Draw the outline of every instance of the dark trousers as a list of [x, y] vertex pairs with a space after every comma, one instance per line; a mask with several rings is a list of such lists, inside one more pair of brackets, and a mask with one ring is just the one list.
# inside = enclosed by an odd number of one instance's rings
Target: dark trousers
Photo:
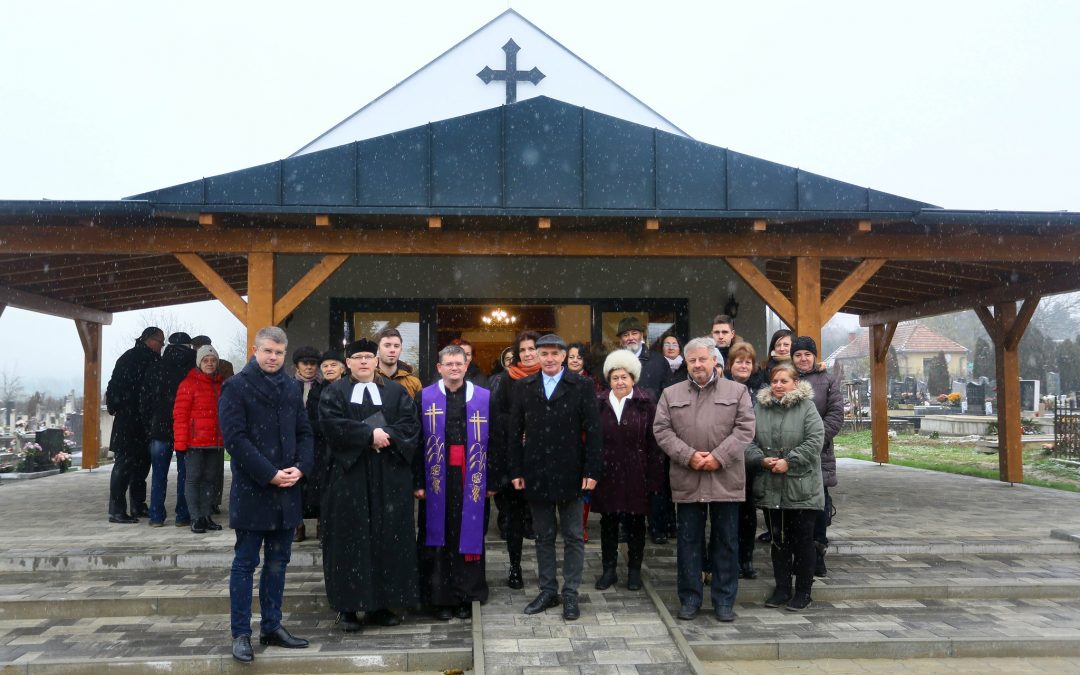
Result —
[[260, 576], [259, 594], [261, 618], [261, 633], [266, 634], [275, 630], [281, 625], [282, 607], [286, 570], [291, 557], [291, 547], [294, 534], [294, 529], [287, 529], [263, 531], [236, 529], [236, 540], [230, 578], [231, 632], [233, 638], [251, 634], [252, 587], [255, 568], [259, 565], [260, 549], [264, 552], [265, 559]]
[[739, 544], [738, 548], [740, 565], [744, 565], [752, 562], [754, 549], [757, 523], [757, 510], [753, 504], [751, 480], [747, 480], [746, 491], [746, 500], [740, 504], [739, 513], [738, 534]]
[[583, 517], [583, 500], [579, 497], [573, 500], [559, 501], [529, 501], [536, 538], [535, 542], [540, 590], [554, 594], [558, 592], [556, 551], [555, 547], [557, 514], [564, 543], [562, 594], [576, 596], [583, 572], [584, 558]]
[[191, 519], [210, 518], [213, 495], [215, 487], [214, 482], [215, 474], [223, 465], [224, 448], [189, 448], [186, 453], [186, 494], [188, 509]]
[[813, 538], [815, 542], [826, 545], [828, 544], [827, 531], [827, 527], [831, 525], [832, 517], [832, 509], [833, 503], [827, 487], [824, 488], [825, 504], [825, 508], [821, 511], [816, 513], [819, 514], [815, 520]]
[[628, 570], [640, 570], [643, 561], [645, 542], [645, 516], [636, 514], [605, 513], [601, 515], [601, 543], [602, 563], [605, 570], [617, 567], [618, 555], [618, 542], [620, 522], [624, 524], [627, 532], [628, 556]]
[[507, 548], [511, 565], [520, 565], [524, 535], [527, 521], [531, 517], [529, 503], [525, 500], [523, 491], [510, 488], [500, 493], [502, 503], [499, 509], [505, 509], [506, 515], [506, 522], [505, 529], [507, 541]]
[[775, 582], [778, 590], [791, 589], [792, 574], [795, 578], [795, 592], [809, 594], [813, 583], [816, 557], [813, 535], [815, 523], [820, 511], [803, 509], [766, 509], [765, 514], [772, 533], [771, 554]]
[[711, 587], [711, 598], [714, 609], [733, 607], [738, 587], [738, 524], [739, 502], [677, 503], [678, 536], [677, 547], [678, 592], [681, 605], [698, 608], [702, 606], [703, 594], [702, 571], [706, 521], [711, 522], [711, 533], [709, 541], [709, 556], [712, 574]]
[[[134, 447], [129, 447], [115, 453], [114, 463], [110, 479], [110, 495], [109, 514], [129, 513], [134, 514], [146, 505], [146, 481], [151, 465], [149, 445], [149, 441]], [[130, 511], [128, 500], [130, 496]]]
[[670, 459], [665, 455], [663, 459], [664, 463], [664, 471], [663, 488], [660, 492], [649, 495], [649, 506], [648, 531], [651, 537], [665, 536], [675, 530], [675, 511], [668, 478]]
[[[417, 535], [421, 596], [422, 602], [437, 606], [454, 606], [475, 601], [485, 603], [488, 599], [489, 591], [486, 579], [486, 561], [482, 554], [478, 560], [466, 560], [466, 556], [460, 552], [461, 525], [464, 499], [464, 493], [461, 467], [450, 466], [447, 473], [444, 520], [444, 546], [426, 546], [427, 517], [425, 501], [418, 501]], [[484, 535], [487, 533], [487, 508], [485, 505], [485, 518]]]

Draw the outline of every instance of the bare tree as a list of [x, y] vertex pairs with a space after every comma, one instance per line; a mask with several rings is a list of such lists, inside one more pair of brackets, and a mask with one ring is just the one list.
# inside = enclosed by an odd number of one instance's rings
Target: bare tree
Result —
[[0, 374], [0, 403], [4, 403], [16, 401], [22, 395], [23, 387], [21, 377], [16, 375], [7, 368]]
[[182, 319], [173, 311], [161, 309], [157, 309], [145, 314], [145, 325], [136, 332], [118, 338], [122, 350], [129, 348], [141, 335], [143, 329], [148, 326], [155, 326], [161, 329], [166, 337], [176, 332], [186, 332], [192, 334], [186, 321]]
[[1032, 324], [1048, 337], [1056, 340], [1071, 339], [1075, 333], [1077, 321], [1080, 317], [1080, 292], [1045, 297], [1041, 300], [1037, 309], [1032, 318]]

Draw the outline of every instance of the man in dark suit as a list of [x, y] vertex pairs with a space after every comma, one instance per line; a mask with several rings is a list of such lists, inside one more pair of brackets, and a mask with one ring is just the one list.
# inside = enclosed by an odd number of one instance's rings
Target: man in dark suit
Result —
[[308, 647], [308, 641], [291, 635], [281, 624], [285, 577], [295, 529], [302, 521], [302, 496], [298, 481], [313, 468], [313, 433], [302, 398], [300, 385], [282, 371], [288, 339], [283, 329], [271, 326], [257, 331], [253, 357], [240, 373], [223, 383], [219, 401], [219, 423], [227, 452], [231, 458], [232, 481], [229, 514], [236, 537], [230, 580], [231, 626], [234, 658], [245, 663], [254, 659], [250, 641], [253, 575], [262, 548], [264, 559], [260, 582], [261, 644], [293, 648]]
[[584, 556], [582, 491], [594, 489], [602, 469], [599, 416], [592, 382], [563, 369], [567, 351], [566, 343], [557, 335], [547, 334], [536, 341], [541, 371], [519, 381], [521, 395], [514, 399], [508, 437], [510, 473], [514, 489], [523, 491], [531, 510], [535, 532], [540, 593], [524, 610], [526, 614], [537, 614], [560, 603], [556, 576], [555, 519], [557, 510], [564, 541], [563, 617], [566, 621], [580, 618], [577, 593], [583, 570]]

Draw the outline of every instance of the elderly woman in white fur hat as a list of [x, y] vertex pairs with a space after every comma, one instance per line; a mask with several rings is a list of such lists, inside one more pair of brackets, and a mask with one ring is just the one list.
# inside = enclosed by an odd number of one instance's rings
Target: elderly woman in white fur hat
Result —
[[603, 438], [603, 474], [592, 496], [592, 511], [601, 513], [601, 539], [603, 572], [594, 586], [602, 591], [617, 583], [619, 521], [625, 522], [628, 538], [628, 563], [627, 588], [634, 591], [642, 589], [641, 570], [645, 540], [645, 521], [649, 508], [649, 495], [660, 490], [663, 482], [663, 456], [656, 443], [652, 430], [656, 404], [650, 393], [636, 384], [641, 372], [640, 360], [624, 348], [610, 353], [604, 362], [603, 375], [610, 390], [597, 395]]

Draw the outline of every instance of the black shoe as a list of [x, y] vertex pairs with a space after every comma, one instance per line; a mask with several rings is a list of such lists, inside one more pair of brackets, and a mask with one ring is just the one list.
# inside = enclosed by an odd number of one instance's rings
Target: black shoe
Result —
[[250, 635], [242, 635], [233, 639], [232, 650], [232, 657], [240, 662], [249, 663], [254, 660], [254, 655], [250, 640]]
[[819, 542], [815, 542], [816, 554], [816, 558], [814, 576], [819, 577], [827, 577], [827, 570], [825, 562], [825, 553], [827, 549], [827, 545]]
[[796, 592], [789, 602], [786, 604], [785, 609], [794, 612], [801, 611], [807, 609], [812, 603], [811, 598], [809, 593]]
[[440, 606], [436, 608], [434, 615], [437, 620], [444, 621], [450, 621], [453, 617], [453, 612], [450, 606]]
[[472, 602], [463, 602], [456, 608], [455, 616], [459, 619], [472, 619]]
[[666, 536], [662, 534], [657, 534], [652, 537], [652, 540], [655, 545], [665, 545], [669, 542]]
[[714, 614], [717, 620], [721, 622], [733, 622], [737, 616], [732, 608], [724, 607], [714, 609]]
[[573, 621], [580, 618], [580, 610], [578, 604], [578, 598], [576, 594], [565, 594], [563, 598], [563, 618], [567, 621]]
[[699, 608], [688, 605], [682, 605], [677, 615], [678, 619], [687, 621], [695, 619], [698, 613]]
[[302, 523], [295, 528], [293, 542], [296, 543], [302, 542], [306, 540], [306, 527], [304, 523]]
[[150, 514], [148, 509], [146, 505], [143, 505], [132, 510], [132, 516], [137, 518], [142, 517], [149, 518]]
[[222, 530], [222, 526], [214, 521], [210, 517], [204, 518], [204, 523], [207, 530], [212, 531], [218, 531]]
[[532, 615], [544, 612], [548, 609], [558, 606], [560, 603], [559, 597], [555, 594], [543, 590], [533, 601], [528, 604], [524, 610], [525, 615]]
[[764, 605], [768, 608], [776, 608], [786, 605], [791, 598], [791, 594], [790, 589], [782, 589], [777, 587], [765, 602]]
[[300, 648], [305, 648], [309, 645], [309, 641], [305, 639], [295, 637], [288, 632], [283, 626], [279, 626], [277, 629], [269, 633], [261, 634], [259, 641], [262, 645], [276, 646], [293, 649]]
[[524, 587], [520, 564], [511, 564], [507, 580], [507, 586], [512, 589], [518, 590]]
[[615, 567], [606, 567], [603, 571], [601, 576], [596, 581], [594, 587], [598, 590], [606, 590], [618, 582], [617, 573]]
[[643, 589], [643, 584], [640, 569], [628, 569], [628, 577], [626, 586], [629, 591], [637, 591]]
[[139, 522], [138, 518], [132, 516], [125, 513], [118, 514], [109, 514], [109, 523], [120, 524], [133, 524]]
[[366, 618], [368, 623], [388, 627], [400, 625], [402, 619], [397, 614], [388, 609], [381, 609], [373, 612], [369, 612]]
[[745, 562], [740, 567], [740, 578], [751, 579], [757, 579], [758, 574], [753, 566], [752, 562]]
[[772, 540], [772, 536], [770, 531], [766, 531], [757, 536], [757, 541], [763, 543], [770, 543]]
[[221, 513], [219, 506], [212, 506], [211, 509], [211, 513], [214, 515], [220, 515]]
[[335, 623], [342, 628], [343, 632], [356, 632], [362, 630], [362, 623], [357, 616], [355, 612], [339, 612]]
[[204, 519], [200, 518], [192, 521], [190, 528], [193, 533], [201, 534], [206, 533], [207, 529], [206, 524]]

